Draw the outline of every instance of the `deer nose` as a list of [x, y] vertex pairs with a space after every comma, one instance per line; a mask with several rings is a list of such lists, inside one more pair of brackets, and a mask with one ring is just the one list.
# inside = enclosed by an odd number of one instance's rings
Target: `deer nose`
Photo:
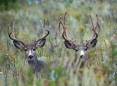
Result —
[[80, 55], [80, 58], [83, 58], [83, 55]]
[[31, 55], [29, 55], [29, 59], [32, 59], [34, 57]]

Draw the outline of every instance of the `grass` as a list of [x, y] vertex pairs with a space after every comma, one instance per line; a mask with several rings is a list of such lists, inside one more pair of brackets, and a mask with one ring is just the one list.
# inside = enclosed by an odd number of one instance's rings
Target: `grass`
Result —
[[[6, 11], [0, 13], [0, 69], [0, 86], [116, 86], [117, 78], [117, 70], [116, 66], [117, 62], [117, 43], [116, 16], [117, 18], [116, 11], [117, 9], [115, 5], [117, 3], [116, 1], [111, 3], [107, 1], [102, 0], [93, 2], [89, 1], [84, 2], [83, 0], [78, 0], [80, 1], [74, 0], [59, 1], [49, 0], [51, 1], [46, 1], [38, 5], [24, 6], [20, 9], [17, 12], [12, 10]], [[67, 18], [67, 21], [66, 21], [69, 28], [68, 30], [68, 34], [71, 39], [76, 41], [76, 43], [81, 43], [82, 39], [84, 41], [91, 38], [92, 34], [90, 29], [91, 25], [89, 21], [89, 15], [93, 16], [94, 20], [95, 19], [95, 15], [98, 14], [100, 19], [101, 30], [99, 36], [98, 41], [98, 45], [97, 43], [96, 48], [91, 49], [88, 53], [88, 57], [89, 57], [87, 65], [85, 67], [81, 68], [77, 72], [73, 73], [73, 68], [71, 67], [69, 71], [64, 68], [65, 64], [66, 66], [68, 60], [71, 65], [75, 57], [75, 52], [72, 50], [65, 48], [62, 37], [61, 36], [61, 30], [59, 33], [58, 24], [58, 18], [59, 16], [65, 14], [63, 13], [67, 11], [69, 15]], [[41, 37], [47, 28], [50, 32], [50, 34], [47, 38], [47, 41], [45, 46], [42, 48], [37, 49], [37, 53], [39, 58], [44, 58], [48, 65], [49, 71], [49, 77], [43, 77], [39, 80], [37, 80], [33, 72], [25, 61], [25, 53], [15, 48], [12, 42], [8, 37], [8, 33], [13, 31], [16, 33], [16, 37], [26, 43], [30, 43], [35, 40]], [[49, 26], [43, 28], [43, 19], [47, 18], [49, 22]], [[77, 70], [78, 66], [76, 69]]]

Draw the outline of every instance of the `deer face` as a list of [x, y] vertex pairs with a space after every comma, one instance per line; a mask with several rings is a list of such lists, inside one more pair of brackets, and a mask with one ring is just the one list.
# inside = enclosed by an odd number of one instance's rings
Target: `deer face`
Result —
[[35, 44], [32, 43], [32, 44], [25, 45], [24, 49], [26, 57], [28, 61], [28, 63], [30, 63], [36, 60], [36, 51], [37, 47], [36, 49]]
[[25, 51], [26, 59], [27, 59], [29, 64], [35, 63], [37, 59], [36, 53], [36, 49], [39, 48], [43, 47], [44, 46], [46, 41], [46, 37], [49, 35], [49, 31], [47, 31], [47, 34], [45, 36], [38, 40], [33, 42], [34, 43], [28, 44], [23, 43], [23, 42], [11, 37], [11, 35], [12, 33], [9, 34], [10, 39], [13, 40], [13, 43], [15, 47], [21, 50]]
[[81, 58], [82, 57], [86, 55], [86, 53], [85, 48], [82, 46], [80, 46], [77, 52]]
[[91, 18], [92, 28], [93, 35], [92, 39], [89, 40], [84, 43], [81, 44], [75, 43], [71, 40], [69, 40], [66, 34], [67, 27], [65, 23], [66, 12], [64, 16], [63, 15], [63, 20], [61, 16], [60, 18], [59, 27], [60, 29], [60, 24], [63, 28], [63, 31], [62, 36], [64, 40], [64, 44], [66, 48], [75, 50], [79, 55], [81, 57], [88, 57], [86, 55], [88, 50], [91, 48], [95, 47], [97, 43], [98, 34], [100, 29], [100, 26], [98, 22], [98, 18], [96, 14], [97, 20], [97, 21], [95, 25], [94, 24], [92, 21], [92, 18], [90, 17]]

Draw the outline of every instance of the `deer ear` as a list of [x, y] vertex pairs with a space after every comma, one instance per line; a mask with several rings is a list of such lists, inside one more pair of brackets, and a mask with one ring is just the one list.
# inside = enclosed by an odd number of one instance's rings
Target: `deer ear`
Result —
[[36, 47], [43, 47], [45, 45], [46, 39], [41, 39], [37, 41], [36, 42]]
[[19, 49], [23, 49], [25, 45], [22, 41], [20, 41], [15, 38], [14, 38], [11, 36], [12, 32], [8, 34], [10, 39], [12, 40], [15, 47]]
[[70, 49], [74, 49], [75, 51], [76, 45], [74, 43], [66, 40], [65, 42], [64, 40], [65, 47]]
[[66, 48], [72, 49], [72, 45], [69, 41], [65, 41], [64, 43]]
[[13, 40], [14, 46], [19, 49], [23, 49], [24, 47], [25, 46], [23, 42], [15, 40]]
[[97, 43], [97, 39], [93, 39], [90, 43], [92, 47], [95, 47]]

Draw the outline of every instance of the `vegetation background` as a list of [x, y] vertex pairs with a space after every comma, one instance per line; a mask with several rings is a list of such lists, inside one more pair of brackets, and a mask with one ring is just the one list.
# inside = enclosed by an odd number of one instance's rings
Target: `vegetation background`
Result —
[[[117, 0], [0, 0], [0, 86], [117, 86]], [[73, 40], [76, 40], [79, 44], [83, 40], [90, 39], [92, 35], [91, 30], [91, 24], [89, 20], [89, 15], [91, 15], [95, 21], [95, 17], [96, 13], [99, 17], [100, 21], [101, 30], [99, 34], [98, 43], [95, 48], [90, 50], [88, 53], [89, 58], [88, 67], [87, 66], [83, 68], [77, 73], [73, 73], [72, 67], [70, 72], [63, 68], [63, 64], [67, 64], [64, 62], [68, 59], [72, 61], [75, 56], [75, 52], [72, 50], [66, 49], [64, 45], [64, 41], [61, 36], [61, 32], [58, 27], [58, 20], [59, 16], [63, 15], [66, 11], [69, 15], [67, 18], [68, 32], [69, 37]], [[37, 50], [38, 57], [46, 60], [49, 65], [50, 69], [50, 75], [47, 79], [43, 77], [38, 81], [33, 73], [26, 63], [25, 58], [24, 52], [16, 49], [13, 45], [12, 41], [9, 39], [8, 34], [10, 32], [15, 32], [17, 38], [25, 42], [26, 43], [30, 43], [35, 40], [39, 38], [43, 35], [44, 31], [48, 29], [51, 32], [47, 39], [46, 45], [42, 48]], [[49, 24], [45, 27], [43, 27], [43, 21], [44, 19], [49, 21]], [[54, 60], [55, 61], [52, 68], [50, 62]]]

